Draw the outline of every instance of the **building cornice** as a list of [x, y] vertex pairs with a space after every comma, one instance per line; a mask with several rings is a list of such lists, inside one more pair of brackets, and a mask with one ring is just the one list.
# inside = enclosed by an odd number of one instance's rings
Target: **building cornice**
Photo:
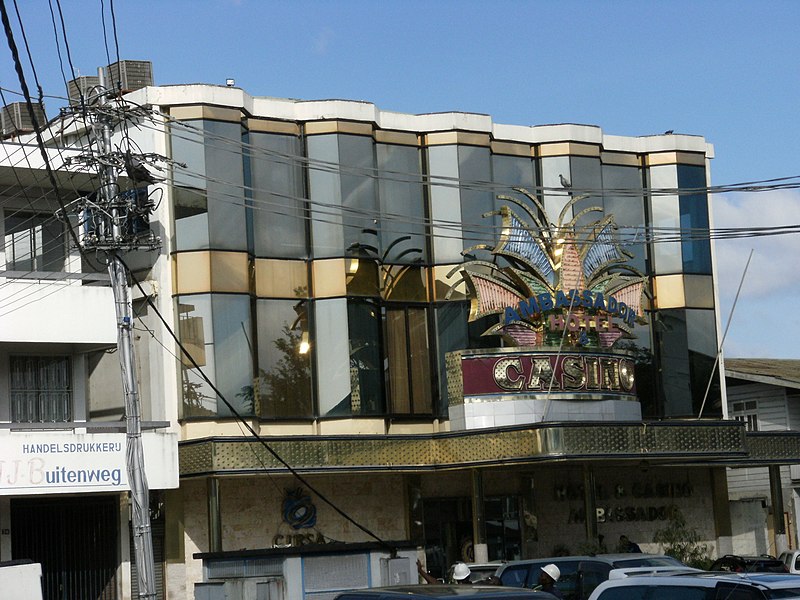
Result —
[[408, 435], [326, 435], [264, 436], [263, 443], [247, 437], [213, 437], [185, 441], [180, 444], [180, 473], [182, 478], [263, 473], [287, 473], [288, 469], [266, 448], [264, 444], [295, 470], [302, 473], [415, 472], [542, 463], [600, 461], [612, 464], [636, 463], [645, 460], [652, 464], [718, 464], [748, 466], [758, 465], [800, 463], [800, 433], [792, 432], [747, 434], [741, 421], [688, 420], [665, 422], [619, 422], [541, 423], [532, 425], [454, 432]]

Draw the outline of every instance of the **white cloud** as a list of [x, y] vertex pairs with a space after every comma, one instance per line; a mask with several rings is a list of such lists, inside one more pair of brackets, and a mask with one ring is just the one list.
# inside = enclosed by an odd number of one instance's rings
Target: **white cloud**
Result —
[[[754, 251], [739, 298], [761, 298], [787, 294], [791, 289], [800, 290], [798, 262], [800, 262], [800, 234], [789, 234], [716, 241], [716, 268], [721, 294], [728, 302], [732, 301], [742, 276], [750, 250]], [[715, 196], [712, 200], [714, 229], [733, 228], [750, 229], [760, 227], [795, 225], [800, 224], [800, 190], [781, 190], [772, 192], [730, 194]]]
[[[726, 356], [788, 358], [799, 357], [796, 341], [800, 335], [800, 320], [796, 315], [796, 299], [800, 294], [800, 233], [776, 236], [750, 237], [732, 240], [717, 240], [716, 245], [716, 268], [720, 297], [720, 315], [723, 331], [728, 324], [732, 305], [750, 250], [754, 251], [730, 325], [730, 329], [724, 345]], [[762, 227], [796, 225], [800, 222], [800, 192], [795, 189], [771, 192], [731, 194], [715, 196], [713, 200], [713, 229], [732, 228], [748, 229]]]

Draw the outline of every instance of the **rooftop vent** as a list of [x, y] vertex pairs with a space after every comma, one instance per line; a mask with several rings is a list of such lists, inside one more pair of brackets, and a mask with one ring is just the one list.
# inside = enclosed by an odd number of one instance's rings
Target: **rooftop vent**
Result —
[[112, 64], [104, 68], [104, 73], [106, 86], [112, 91], [121, 90], [122, 93], [127, 93], [148, 86], [153, 85], [152, 63], [148, 61], [123, 60]]
[[[34, 131], [33, 123], [28, 112], [27, 107], [25, 102], [16, 102], [4, 106], [1, 115], [2, 132], [3, 138], [9, 138], [20, 134], [31, 133]], [[43, 126], [47, 121], [42, 103], [34, 103], [33, 105], [35, 114], [40, 126]]]
[[80, 105], [81, 100], [81, 96], [86, 100], [92, 91], [92, 89], [99, 85], [99, 76], [80, 76], [68, 82], [68, 86], [69, 104], [73, 106]]

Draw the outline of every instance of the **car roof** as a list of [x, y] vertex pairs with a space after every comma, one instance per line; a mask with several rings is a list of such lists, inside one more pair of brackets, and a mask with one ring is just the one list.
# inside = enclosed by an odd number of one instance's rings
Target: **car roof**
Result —
[[[643, 585], [650, 586], [690, 586], [713, 587], [722, 582], [727, 582], [739, 585], [748, 584], [761, 588], [769, 589], [800, 588], [800, 576], [784, 573], [741, 573], [719, 572], [684, 572], [669, 574], [660, 574], [640, 576], [609, 580], [600, 584], [596, 590], [597, 594], [608, 588]], [[594, 591], [591, 597], [595, 597]]]
[[621, 561], [631, 561], [650, 558], [662, 558], [673, 559], [665, 555], [642, 553], [606, 553], [608, 554], [588, 555], [576, 555], [541, 558], [510, 561], [501, 566], [507, 568], [516, 565], [526, 565], [544, 563], [556, 563], [567, 561], [597, 561], [612, 564]]
[[354, 590], [340, 593], [336, 597], [348, 596], [413, 598], [436, 598], [457, 596], [467, 598], [502, 598], [523, 597], [532, 600], [552, 600], [552, 596], [544, 592], [540, 592], [519, 588], [485, 585], [451, 585], [409, 584], [411, 585], [394, 586]]

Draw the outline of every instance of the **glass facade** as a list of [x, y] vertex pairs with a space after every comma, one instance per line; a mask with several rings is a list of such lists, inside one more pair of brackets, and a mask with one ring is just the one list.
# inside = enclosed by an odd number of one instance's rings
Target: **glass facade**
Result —
[[[208, 292], [176, 297], [183, 341], [198, 350], [202, 368], [239, 413], [266, 419], [361, 418], [448, 418], [446, 354], [453, 350], [502, 347], [506, 342], [498, 335], [483, 335], [499, 318], [494, 314], [469, 323], [470, 299], [459, 292], [448, 296], [443, 279], [467, 260], [485, 260], [487, 269], [508, 264], [490, 252], [504, 229], [499, 209], [506, 205], [532, 222], [547, 216], [550, 222], [575, 220], [579, 243], [592, 232], [582, 227], [611, 215], [622, 232], [620, 246], [630, 258], [610, 272], [694, 277], [681, 292], [685, 305], [661, 309], [649, 286], [644, 293], [645, 318], [629, 323], [632, 333], [614, 344], [634, 356], [638, 394], [645, 418], [696, 416], [709, 388], [703, 416], [720, 416], [718, 375], [714, 371], [717, 341], [711, 274], [705, 167], [686, 164], [646, 165], [641, 155], [627, 154], [622, 161], [605, 162], [602, 155], [537, 156], [535, 147], [514, 148], [516, 153], [500, 154], [487, 145], [448, 144], [427, 146], [376, 141], [374, 136], [339, 132], [308, 135], [249, 131], [239, 123], [194, 120], [205, 140], [174, 132], [171, 143], [174, 158], [188, 165], [175, 171], [174, 207], [176, 250], [245, 252], [251, 265], [267, 260], [270, 274], [294, 272], [296, 266], [310, 264], [314, 276], [287, 295], [287, 283], [266, 276], [247, 294], [215, 291], [212, 272]], [[184, 417], [226, 417], [231, 411], [190, 364], [183, 367]], [[650, 227], [686, 228], [697, 233], [684, 241], [652, 242], [643, 233]], [[649, 193], [648, 188], [688, 188], [685, 194]], [[527, 209], [497, 198], [506, 195], [527, 201]], [[515, 188], [527, 189], [537, 202], [526, 200]]]

